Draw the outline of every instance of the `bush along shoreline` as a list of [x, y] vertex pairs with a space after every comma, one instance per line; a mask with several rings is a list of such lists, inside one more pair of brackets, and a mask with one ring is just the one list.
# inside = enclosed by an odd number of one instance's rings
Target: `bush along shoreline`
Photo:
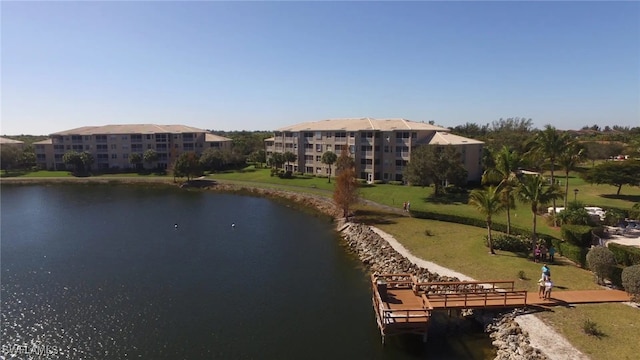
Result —
[[[366, 225], [354, 223], [339, 222], [338, 228], [348, 250], [357, 256], [370, 273], [410, 273], [415, 275], [419, 281], [427, 282], [450, 281], [460, 281], [455, 277], [442, 276], [414, 264], [405, 257], [394, 250], [388, 242], [377, 234]], [[475, 318], [486, 325], [485, 330], [489, 335], [496, 350], [496, 360], [549, 360], [539, 349], [531, 347], [528, 333], [523, 330], [515, 320], [516, 315], [521, 311], [515, 310], [507, 313], [479, 312]]]

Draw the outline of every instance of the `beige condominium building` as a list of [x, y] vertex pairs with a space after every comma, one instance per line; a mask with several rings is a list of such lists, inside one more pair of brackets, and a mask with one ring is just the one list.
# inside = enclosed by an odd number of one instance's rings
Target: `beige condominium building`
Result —
[[291, 171], [320, 175], [329, 175], [330, 171], [329, 166], [321, 163], [322, 154], [328, 150], [340, 155], [345, 148], [355, 160], [357, 176], [370, 182], [377, 180], [388, 181], [403, 181], [403, 172], [411, 158], [411, 150], [417, 146], [454, 146], [461, 155], [461, 159], [468, 172], [468, 182], [479, 182], [482, 174], [481, 161], [483, 142], [451, 134], [449, 129], [422, 122], [401, 119], [346, 118], [308, 122], [281, 128], [275, 131], [274, 136], [265, 140], [265, 150], [268, 159], [273, 153], [283, 153], [289, 151], [297, 155], [297, 162], [289, 167]]
[[91, 153], [94, 158], [93, 168], [101, 170], [110, 169], [127, 169], [133, 167], [129, 160], [129, 156], [134, 153], [143, 155], [146, 150], [153, 149], [158, 153], [158, 160], [147, 166], [155, 168], [166, 168], [181, 154], [185, 152], [194, 152], [200, 155], [206, 148], [214, 148], [222, 150], [231, 150], [231, 139], [211, 134], [205, 130], [182, 125], [128, 124], [123, 125], [89, 126], [63, 131], [51, 134], [49, 139], [34, 143], [37, 163], [42, 168], [57, 170], [66, 169], [62, 156], [68, 151], [87, 152]]
[[0, 137], [0, 150], [4, 147], [11, 147], [16, 148], [20, 150], [24, 150], [24, 142], [22, 141], [10, 139], [8, 138]]

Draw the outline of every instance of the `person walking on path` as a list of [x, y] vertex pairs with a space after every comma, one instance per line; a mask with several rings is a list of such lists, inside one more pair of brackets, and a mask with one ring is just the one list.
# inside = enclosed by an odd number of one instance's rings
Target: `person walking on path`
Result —
[[553, 263], [554, 261], [555, 249], [552, 244], [548, 249], [549, 255], [549, 261]]
[[406, 207], [407, 212], [411, 211], [410, 210], [410, 202], [408, 201], [407, 200]]
[[403, 211], [406, 212], [407, 210], [407, 202], [404, 202], [403, 205]]

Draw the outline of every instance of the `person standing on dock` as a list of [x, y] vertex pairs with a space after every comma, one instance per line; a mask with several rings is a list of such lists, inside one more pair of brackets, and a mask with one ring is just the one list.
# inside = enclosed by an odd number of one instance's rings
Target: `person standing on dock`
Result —
[[551, 292], [552, 290], [553, 284], [550, 278], [550, 276], [544, 283], [544, 299], [550, 299]]
[[542, 299], [544, 297], [545, 289], [545, 281], [544, 277], [541, 277], [538, 281], [538, 294], [540, 299]]

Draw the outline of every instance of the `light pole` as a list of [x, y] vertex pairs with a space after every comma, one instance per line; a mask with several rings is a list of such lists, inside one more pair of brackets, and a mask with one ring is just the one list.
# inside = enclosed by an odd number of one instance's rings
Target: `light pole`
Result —
[[574, 202], [578, 201], [577, 200], [577, 195], [579, 191], [579, 189], [575, 188], [577, 189], [572, 190], [574, 191]]

